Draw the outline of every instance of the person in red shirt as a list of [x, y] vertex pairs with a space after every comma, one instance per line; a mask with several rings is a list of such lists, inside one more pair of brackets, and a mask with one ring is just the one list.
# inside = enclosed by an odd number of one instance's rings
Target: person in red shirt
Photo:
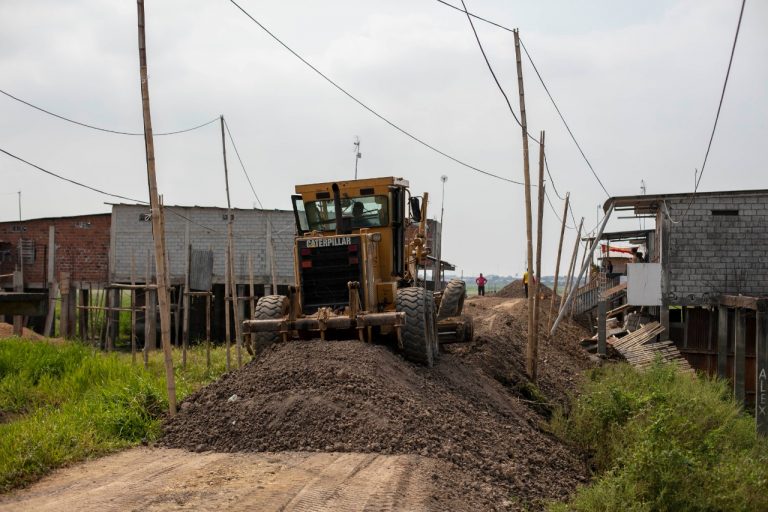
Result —
[[485, 284], [487, 283], [487, 279], [484, 277], [482, 273], [481, 272], [479, 276], [476, 280], [476, 282], [478, 289], [478, 295], [485, 296]]

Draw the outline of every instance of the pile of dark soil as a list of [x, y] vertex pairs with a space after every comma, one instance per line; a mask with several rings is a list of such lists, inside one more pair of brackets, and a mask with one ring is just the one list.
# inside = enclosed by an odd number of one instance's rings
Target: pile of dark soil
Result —
[[[521, 279], [513, 281], [494, 294], [493, 297], [510, 298], [526, 298], [525, 294], [524, 285]], [[548, 303], [551, 299], [553, 291], [545, 285], [539, 285], [539, 295]]]
[[503, 384], [510, 391], [521, 397], [544, 405], [533, 404], [538, 411], [546, 413], [554, 406], [567, 406], [569, 396], [575, 393], [578, 379], [584, 370], [593, 367], [597, 364], [596, 358], [588, 354], [579, 343], [582, 339], [590, 337], [590, 332], [579, 324], [566, 318], [561, 322], [555, 335], [551, 338], [548, 333], [550, 300], [543, 301], [539, 322], [538, 373], [536, 382], [533, 386], [527, 377], [526, 364], [528, 300], [524, 299], [502, 299], [495, 297], [482, 298], [472, 297], [465, 304], [465, 311], [475, 319], [475, 342], [471, 345], [449, 349], [454, 353], [462, 357], [466, 364], [481, 369], [485, 374]]
[[[458, 354], [444, 354], [436, 368], [428, 369], [408, 363], [387, 348], [353, 341], [320, 342], [315, 341], [278, 344], [238, 371], [231, 372], [215, 383], [193, 394], [181, 406], [179, 414], [166, 424], [162, 445], [199, 451], [289, 451], [374, 452], [388, 454], [412, 454], [436, 458], [457, 467], [453, 482], [440, 482], [438, 473], [433, 476], [442, 495], [436, 497], [435, 508], [461, 510], [497, 510], [542, 507], [545, 500], [565, 500], [588, 475], [580, 458], [542, 428], [544, 417], [488, 373], [482, 354], [490, 345], [485, 337], [479, 350]], [[508, 350], [519, 351], [516, 341]], [[550, 352], [543, 346], [542, 356]], [[477, 358], [481, 364], [471, 364]]]

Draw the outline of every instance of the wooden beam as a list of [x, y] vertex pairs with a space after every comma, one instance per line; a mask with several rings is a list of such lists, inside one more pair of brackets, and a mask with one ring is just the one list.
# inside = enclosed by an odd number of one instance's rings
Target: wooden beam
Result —
[[768, 436], [768, 300], [763, 299], [758, 302], [758, 306], [756, 320], [756, 382], [755, 413], [757, 434], [764, 436]]
[[541, 253], [543, 221], [544, 199], [545, 191], [544, 184], [545, 132], [541, 130], [540, 135], [539, 154], [538, 207], [537, 230], [536, 253], [536, 271], [534, 275], [533, 287], [534, 301], [534, 316], [533, 327], [534, 331], [533, 344], [531, 351], [532, 369], [531, 373], [535, 378], [538, 373], [538, 356], [539, 334], [540, 301], [539, 292], [540, 278], [542, 274], [541, 265]]
[[725, 295], [720, 295], [720, 304], [733, 308], [741, 308], [753, 310], [757, 310], [759, 298], [755, 297]]
[[734, 354], [734, 368], [733, 385], [734, 397], [739, 403], [743, 404], [745, 400], [745, 360], [746, 338], [746, 317], [745, 310], [741, 309], [735, 309], [736, 315], [734, 339], [735, 343]]
[[568, 210], [570, 193], [568, 191], [565, 198], [563, 215], [561, 225], [561, 230], [558, 248], [553, 290], [550, 307], [547, 328], [549, 330], [552, 324], [553, 318], [552, 318], [554, 310], [556, 298], [559, 296], [557, 292], [558, 288], [559, 273], [564, 235]]
[[597, 351], [599, 356], [605, 356], [607, 352], [606, 349], [606, 331], [607, 313], [606, 315], [607, 303], [604, 299], [598, 302], [598, 338]]
[[718, 306], [717, 349], [717, 375], [723, 379], [727, 377], [728, 338], [728, 308], [723, 305]]

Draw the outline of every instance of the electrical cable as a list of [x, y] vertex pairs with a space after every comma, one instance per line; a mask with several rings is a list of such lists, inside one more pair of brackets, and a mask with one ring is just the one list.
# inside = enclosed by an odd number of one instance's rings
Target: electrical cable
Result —
[[264, 209], [263, 205], [258, 195], [255, 190], [255, 188], [245, 167], [242, 159], [235, 143], [228, 124], [225, 118], [224, 124], [230, 140], [245, 176], [256, 200], [262, 210]]
[[[550, 198], [547, 190], [545, 188], [545, 196], [553, 213], [557, 219], [558, 221], [562, 223], [563, 219], [559, 215], [554, 207], [554, 206]], [[566, 219], [565, 227], [568, 229], [576, 229], [576, 226], [569, 226]]]
[[609, 193], [594, 169], [591, 163], [585, 154], [566, 121], [550, 92], [522, 40], [521, 41], [521, 45], [526, 55], [542, 85], [568, 132], [593, 175], [609, 198], [612, 196]]
[[[143, 205], [150, 205], [148, 201], [142, 200], [108, 192], [61, 175], [43, 168], [5, 150], [0, 147], [0, 152], [40, 171], [51, 176], [78, 186], [106, 196], [129, 201]], [[164, 206], [163, 210], [192, 223], [204, 229], [226, 236], [226, 233], [215, 228], [205, 225], [193, 220], [169, 207]], [[260, 237], [250, 237], [239, 235], [233, 237], [240, 240], [260, 240]]]
[[353, 95], [321, 71], [300, 55], [280, 39], [249, 13], [234, 0], [228, 0], [273, 39], [284, 48], [317, 74], [345, 95], [363, 108], [401, 133], [418, 143], [460, 165], [480, 173], [500, 180], [519, 185], [525, 185], [522, 182], [503, 177], [499, 175], [486, 171], [462, 161], [446, 153], [402, 128]]
[[[127, 132], [103, 128], [74, 120], [42, 108], [19, 98], [5, 91], [0, 89], [0, 93], [10, 98], [37, 110], [62, 120], [84, 127], [108, 133], [133, 136], [144, 136], [144, 132]], [[154, 136], [162, 136], [179, 134], [189, 132], [206, 126], [218, 120], [218, 117], [196, 126], [189, 128], [175, 131], [158, 133], [153, 133]]]

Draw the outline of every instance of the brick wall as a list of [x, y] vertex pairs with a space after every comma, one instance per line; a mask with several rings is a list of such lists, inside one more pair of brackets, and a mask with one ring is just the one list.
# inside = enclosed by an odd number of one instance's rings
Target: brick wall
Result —
[[[719, 294], [740, 294], [752, 296], [768, 296], [768, 194], [739, 194], [726, 195], [697, 196], [687, 215], [683, 216], [689, 202], [689, 198], [672, 198], [667, 200], [670, 216], [676, 223], [665, 220], [665, 228], [669, 230], [669, 244], [665, 268], [669, 273], [668, 289], [663, 291], [670, 304], [684, 305], [712, 303]], [[713, 215], [713, 211], [731, 210], [739, 215]]]
[[[255, 284], [271, 283], [269, 256], [266, 250], [267, 217], [270, 218], [276, 257], [276, 271], [279, 284], [290, 284], [294, 283], [293, 260], [293, 238], [296, 229], [293, 211], [273, 211], [233, 209], [234, 218], [233, 227], [236, 280], [242, 284], [247, 284], [249, 277], [249, 254], [253, 261]], [[224, 283], [224, 267], [227, 232], [226, 208], [166, 206], [165, 213], [166, 244], [172, 283], [179, 284], [184, 282], [187, 257], [187, 242], [195, 249], [212, 249], [214, 253], [213, 283]], [[130, 282], [132, 261], [137, 282], [143, 282], [147, 271], [147, 262], [149, 254], [151, 276], [155, 276], [154, 265], [154, 248], [152, 240], [152, 222], [142, 217], [150, 212], [148, 205], [113, 205], [111, 269], [111, 279], [116, 282]]]
[[18, 263], [19, 245], [21, 239], [25, 239], [28, 248], [33, 248], [33, 262], [24, 264], [24, 280], [27, 287], [44, 287], [47, 281], [49, 226], [55, 226], [55, 262], [54, 271], [56, 280], [60, 279], [61, 272], [69, 272], [71, 280], [98, 283], [107, 282], [109, 255], [110, 214], [95, 214], [69, 217], [26, 220], [22, 222], [0, 222], [0, 275], [12, 272]]

